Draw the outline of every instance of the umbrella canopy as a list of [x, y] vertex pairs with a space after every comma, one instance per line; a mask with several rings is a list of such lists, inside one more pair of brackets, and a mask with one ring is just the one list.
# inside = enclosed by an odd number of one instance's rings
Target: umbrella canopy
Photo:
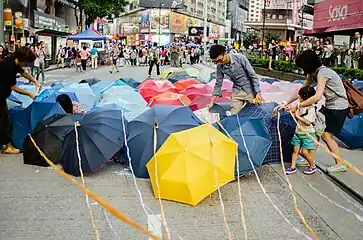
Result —
[[253, 104], [247, 104], [238, 114], [238, 115], [246, 117], [248, 116], [262, 119], [267, 129], [270, 127], [271, 123], [272, 116], [274, 111], [274, 109], [277, 105], [274, 103], [263, 103], [259, 105]]
[[190, 76], [194, 77], [198, 77], [200, 74], [200, 70], [199, 70], [195, 68], [185, 68], [185, 70]]
[[191, 76], [185, 71], [181, 71], [183, 72], [176, 72], [172, 73], [168, 76], [168, 80], [173, 83], [175, 83], [180, 80], [185, 79], [191, 78]]
[[[62, 142], [67, 134], [73, 130], [74, 126], [74, 122], [82, 120], [82, 115], [77, 115], [71, 114], [67, 115], [61, 114], [57, 114], [47, 119], [40, 121], [37, 125], [32, 131], [31, 134], [33, 138], [39, 147], [52, 162], [56, 164], [60, 163], [60, 156], [61, 152]], [[23, 154], [24, 164], [27, 164], [41, 166], [49, 166], [47, 162], [40, 155], [28, 136], [25, 140], [23, 144]]]
[[135, 79], [131, 78], [123, 77], [125, 78], [122, 78], [119, 80], [125, 83], [131, 87], [133, 88], [137, 88], [140, 84], [140, 82], [137, 82]]
[[[18, 92], [13, 91], [12, 94], [14, 98], [21, 102], [23, 108], [27, 108], [33, 101], [29, 96], [17, 93]], [[36, 93], [36, 89], [35, 85], [19, 85], [18, 87], [26, 91], [30, 92], [34, 94]]]
[[[190, 104], [189, 107], [194, 111], [204, 108], [210, 103], [212, 96], [210, 95], [198, 95], [200, 96], [196, 96]], [[231, 100], [230, 99], [225, 97], [220, 97], [222, 98], [217, 98], [215, 102], [218, 103], [230, 103]]]
[[172, 92], [177, 92], [177, 90], [175, 86], [170, 82], [165, 80], [146, 80], [138, 86], [138, 88], [139, 92], [146, 102], [150, 102], [151, 98], [156, 96], [167, 91]]
[[186, 88], [185, 90], [181, 91], [182, 92], [180, 93], [185, 95], [192, 101], [197, 97], [195, 96], [203, 95], [212, 96], [212, 91], [213, 91], [212, 87], [206, 84], [195, 84]]
[[[227, 79], [224, 79], [222, 85], [222, 89], [221, 87], [222, 95], [224, 96], [228, 96], [229, 98], [232, 94], [233, 84], [233, 82]], [[216, 82], [216, 79], [215, 79], [211, 81], [207, 84], [207, 85], [211, 87], [213, 90]]]
[[[155, 198], [159, 196], [159, 189], [161, 198], [164, 199], [189, 204], [195, 206], [206, 197], [212, 193], [218, 188], [229, 182], [234, 180], [234, 172], [237, 144], [232, 140], [222, 134], [210, 124], [204, 124], [204, 125], [180, 132], [171, 134], [169, 137], [148, 163], [147, 166]], [[160, 189], [156, 188], [156, 182], [155, 165], [157, 165], [157, 174]]]
[[352, 82], [353, 86], [354, 86], [360, 90], [361, 91], [363, 91], [363, 81], [361, 80], [353, 80]]
[[351, 119], [347, 118], [344, 123], [343, 128], [338, 138], [346, 145], [350, 148], [353, 149], [362, 149], [363, 147], [363, 114], [360, 114]]
[[23, 143], [28, 134], [35, 128], [39, 121], [50, 117], [56, 114], [65, 114], [65, 113], [61, 106], [57, 103], [34, 102], [27, 108], [18, 108], [10, 110], [10, 115], [12, 124], [11, 139], [14, 146], [22, 150]]
[[91, 86], [90, 87], [93, 93], [97, 96], [99, 96], [101, 93], [102, 92], [106, 90], [113, 85], [113, 82], [108, 82], [102, 81], [100, 82], [99, 82]]
[[182, 91], [188, 87], [196, 84], [200, 84], [201, 83], [196, 80], [191, 78], [192, 79], [185, 79], [177, 81], [174, 85], [178, 90], [178, 91]]
[[96, 78], [90, 78], [88, 79], [84, 79], [79, 82], [79, 84], [87, 83], [90, 87], [91, 86], [100, 82], [101, 82], [101, 80]]
[[165, 79], [169, 77], [168, 76], [172, 73], [176, 72], [180, 72], [184, 71], [183, 69], [179, 68], [170, 68], [163, 70], [161, 73], [160, 77], [161, 79]]
[[65, 87], [65, 86], [73, 84], [74, 83], [67, 82], [63, 82], [61, 83], [55, 83], [51, 85], [51, 89], [54, 89], [59, 90]]
[[88, 84], [82, 83], [84, 84], [73, 84], [67, 85], [62, 89], [58, 92], [74, 92], [79, 100], [79, 101], [85, 109], [85, 110], [89, 111], [95, 104], [97, 100], [97, 98], [95, 94], [93, 92]]
[[[122, 121], [122, 111], [120, 110], [107, 108], [100, 108], [95, 111], [90, 112], [83, 117], [78, 128], [79, 140], [79, 148], [82, 161], [82, 168], [84, 173], [88, 173], [96, 171], [98, 168], [112, 158], [115, 153], [123, 146], [124, 140], [123, 124], [127, 123]], [[80, 176], [76, 145], [75, 144], [76, 140], [75, 132], [73, 129], [65, 138], [63, 142], [61, 154], [61, 163], [65, 172], [74, 176]]]
[[51, 102], [55, 103], [58, 96], [64, 94], [68, 95], [72, 101], [80, 102], [79, 101], [79, 100], [74, 92], [56, 92], [42, 99], [41, 102]]
[[156, 105], [131, 121], [128, 125], [128, 130], [129, 134], [127, 139], [133, 168], [134, 172], [137, 177], [147, 178], [148, 176], [146, 165], [147, 163], [153, 155], [153, 148], [154, 126], [156, 121], [158, 126], [157, 131], [157, 150], [162, 145], [171, 133], [177, 132], [192, 128], [200, 125], [201, 123], [199, 120], [188, 107], [166, 106], [160, 105]]
[[101, 35], [95, 32], [92, 28], [89, 28], [77, 35], [71, 36], [68, 37], [68, 40], [77, 40], [75, 41], [84, 40], [92, 40], [94, 41], [107, 40], [107, 37]]
[[39, 93], [34, 100], [35, 101], [41, 101], [46, 98], [55, 93], [58, 92], [59, 89], [45, 89]]
[[163, 93], [158, 95], [150, 99], [149, 106], [150, 107], [157, 105], [166, 105], [185, 106], [189, 106], [191, 102], [189, 98], [186, 96], [182, 94], [179, 94], [171, 92], [165, 92]]
[[188, 42], [190, 43], [186, 44], [186, 46], [191, 47], [196, 47], [198, 46], [194, 43], [192, 42]]
[[220, 103], [215, 103], [211, 109], [210, 110], [211, 113], [218, 113], [219, 115], [220, 120], [222, 120], [228, 116], [230, 116], [231, 115], [230, 110], [230, 102], [224, 102]]
[[275, 82], [280, 82], [280, 80], [279, 79], [271, 78], [261, 78], [260, 80], [261, 82], [265, 82], [271, 84]]
[[[246, 117], [241, 117], [234, 115], [221, 120], [222, 125], [230, 135], [238, 144], [238, 153], [239, 169], [235, 168], [235, 176], [238, 170], [239, 174], [247, 173], [253, 170], [247, 154], [247, 150], [248, 149], [252, 162], [255, 168], [259, 168], [262, 164], [272, 144], [272, 139], [262, 120], [258, 118]], [[241, 134], [239, 125], [241, 126], [243, 135], [246, 143], [247, 149], [245, 147]]]
[[126, 119], [129, 121], [140, 114], [146, 110], [147, 104], [140, 94], [130, 87], [126, 86], [112, 86], [100, 96], [100, 99], [96, 106], [101, 106], [105, 105], [114, 104], [118, 105], [123, 111], [124, 109]]

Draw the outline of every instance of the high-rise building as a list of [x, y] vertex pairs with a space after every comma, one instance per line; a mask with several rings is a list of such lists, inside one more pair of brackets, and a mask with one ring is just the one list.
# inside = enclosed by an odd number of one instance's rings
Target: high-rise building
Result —
[[249, 4], [248, 21], [251, 22], [258, 22], [262, 19], [262, 15], [263, 3], [264, 0], [249, 0]]
[[235, 39], [236, 40], [240, 40], [241, 38], [241, 34], [242, 32], [246, 32], [246, 28], [245, 24], [248, 20], [248, 18], [249, 0], [229, 0], [228, 3], [227, 18], [232, 21], [231, 22], [231, 38]]

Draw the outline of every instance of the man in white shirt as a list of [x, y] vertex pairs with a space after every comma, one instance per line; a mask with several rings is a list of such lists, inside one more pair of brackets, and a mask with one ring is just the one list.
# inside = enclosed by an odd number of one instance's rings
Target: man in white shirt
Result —
[[355, 66], [355, 68], [363, 69], [363, 39], [360, 33], [358, 32], [356, 32], [355, 35], [355, 39], [351, 46], [351, 48], [349, 52], [351, 54], [353, 54], [354, 59], [358, 59], [358, 66]]

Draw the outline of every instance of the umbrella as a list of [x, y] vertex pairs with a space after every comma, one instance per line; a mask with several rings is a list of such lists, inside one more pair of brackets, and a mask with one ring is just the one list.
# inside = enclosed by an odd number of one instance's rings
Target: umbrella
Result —
[[[79, 149], [82, 162], [82, 168], [84, 173], [88, 173], [96, 171], [98, 168], [112, 158], [115, 153], [121, 148], [124, 142], [124, 125], [127, 122], [123, 122], [122, 111], [117, 109], [103, 108], [105, 109], [100, 108], [95, 111], [90, 112], [84, 116], [80, 122], [80, 126], [77, 128], [79, 136]], [[61, 154], [61, 163], [65, 172], [74, 176], [80, 176], [76, 145], [75, 144], [76, 140], [75, 132], [73, 129], [65, 138], [63, 142]]]
[[100, 96], [100, 99], [96, 106], [102, 106], [111, 104], [115, 104], [121, 108], [125, 113], [125, 118], [129, 121], [143, 112], [147, 109], [147, 104], [140, 94], [134, 91], [131, 87], [125, 86], [113, 86]]
[[247, 104], [238, 114], [238, 115], [246, 117], [248, 116], [262, 119], [267, 129], [271, 126], [271, 122], [274, 111], [274, 108], [278, 105], [274, 103], [263, 103], [259, 105], [253, 104]]
[[[34, 129], [32, 130], [31, 134], [33, 138], [39, 147], [45, 154], [53, 163], [58, 164], [60, 160], [62, 142], [67, 134], [74, 128], [74, 121], [80, 121], [82, 117], [81, 115], [75, 115], [71, 114], [67, 115], [63, 114], [57, 114], [47, 119], [40, 121]], [[27, 164], [41, 166], [49, 166], [42, 156], [41, 158], [39, 153], [31, 141], [29, 135], [25, 140], [23, 144], [23, 154], [24, 164]]]
[[158, 95], [150, 99], [149, 106], [150, 107], [157, 105], [166, 105], [185, 106], [189, 106], [191, 102], [189, 98], [186, 96], [182, 94], [179, 94], [171, 92], [165, 92], [163, 93]]
[[[224, 79], [222, 85], [221, 92], [222, 90], [222, 95], [225, 96], [229, 96], [229, 98], [232, 94], [233, 84], [233, 82], [227, 79]], [[207, 84], [207, 85], [211, 87], [213, 90], [216, 82], [216, 79], [215, 79], [211, 81]]]
[[363, 81], [361, 80], [353, 80], [352, 82], [353, 86], [354, 86], [360, 90], [361, 91], [363, 91]]
[[100, 82], [99, 82], [91, 86], [90, 87], [93, 93], [97, 96], [98, 96], [102, 93], [101, 92], [105, 91], [112, 86], [113, 86], [114, 83], [112, 82], [106, 82], [102, 81]]
[[12, 124], [11, 139], [14, 146], [22, 150], [24, 140], [31, 131], [35, 128], [39, 121], [50, 117], [56, 114], [65, 114], [65, 113], [61, 106], [57, 103], [34, 102], [27, 108], [15, 108], [10, 110], [10, 115]]
[[57, 92], [53, 93], [47, 97], [44, 98], [40, 101], [43, 102], [51, 102], [55, 103], [58, 96], [64, 94], [68, 95], [72, 101], [80, 102], [79, 101], [79, 100], [74, 92]]
[[177, 81], [174, 85], [178, 90], [179, 91], [181, 91], [185, 89], [190, 86], [197, 84], [199, 84], [201, 83], [196, 80], [192, 78], [190, 79], [185, 79]]
[[[204, 108], [210, 103], [212, 96], [210, 95], [198, 95], [200, 96], [196, 96], [190, 104], [189, 107], [194, 111]], [[215, 103], [228, 103], [228, 107], [231, 100], [230, 99], [225, 97], [221, 97], [216, 99]]]
[[181, 91], [182, 92], [180, 93], [185, 95], [192, 101], [197, 97], [195, 96], [203, 95], [212, 96], [212, 92], [213, 90], [209, 85], [205, 84], [195, 84], [186, 88], [185, 90]]
[[183, 69], [179, 68], [169, 68], [167, 69], [162, 71], [160, 77], [161, 79], [165, 79], [169, 77], [168, 76], [172, 73], [176, 72], [180, 72], [184, 71]]
[[101, 82], [101, 80], [96, 78], [91, 78], [87, 79], [84, 79], [79, 82], [79, 84], [83, 84], [86, 83], [90, 86], [91, 86], [100, 82]]
[[59, 90], [65, 87], [66, 86], [73, 84], [74, 83], [67, 82], [64, 82], [60, 83], [55, 83], [50, 86], [52, 87], [50, 88]]
[[[14, 98], [18, 99], [18, 101], [22, 103], [22, 107], [25, 108], [29, 106], [33, 101], [29, 96], [17, 93], [18, 92], [13, 91], [12, 94]], [[18, 87], [25, 91], [30, 92], [34, 94], [36, 93], [36, 89], [35, 85], [20, 85]]]
[[200, 75], [200, 70], [199, 70], [195, 68], [185, 68], [185, 70], [190, 76], [197, 77]]
[[183, 72], [176, 72], [172, 73], [168, 76], [168, 80], [173, 83], [175, 83], [180, 80], [184, 79], [188, 79], [192, 77], [185, 71], [181, 71]]
[[261, 82], [265, 82], [271, 84], [275, 82], [280, 82], [280, 80], [279, 79], [271, 78], [261, 78], [260, 80]]
[[79, 100], [83, 107], [84, 105], [85, 110], [89, 111], [94, 105], [96, 103], [97, 99], [96, 95], [93, 92], [88, 84], [82, 83], [84, 84], [72, 84], [65, 86], [62, 90], [61, 88], [60, 92], [74, 92]]
[[194, 43], [192, 42], [188, 42], [190, 43], [186, 44], [186, 46], [191, 47], [196, 47], [198, 46]]
[[173, 84], [168, 81], [164, 80], [146, 80], [138, 86], [138, 88], [139, 92], [146, 102], [149, 102], [151, 98], [156, 96], [167, 91], [173, 92], [177, 92], [177, 90], [174, 86]]
[[[255, 168], [259, 168], [262, 164], [269, 150], [272, 143], [272, 139], [262, 120], [258, 118], [248, 117], [241, 117], [234, 115], [224, 119], [221, 123], [225, 129], [230, 135], [238, 144], [238, 152], [239, 170], [236, 165], [235, 173], [237, 176], [237, 170], [241, 174], [249, 172], [253, 170], [247, 154], [247, 149], [248, 149], [252, 162]], [[246, 150], [241, 134], [240, 125], [246, 144], [247, 148]]]
[[344, 123], [343, 128], [338, 138], [346, 145], [350, 148], [353, 149], [362, 149], [363, 147], [363, 114], [362, 114], [354, 116], [355, 117], [351, 119], [347, 118], [346, 119]]
[[211, 109], [210, 110], [211, 113], [218, 113], [219, 115], [220, 120], [221, 120], [231, 115], [230, 110], [230, 102], [224, 102], [220, 103], [215, 103]]
[[157, 131], [157, 149], [161, 146], [171, 133], [177, 132], [195, 127], [201, 125], [199, 120], [188, 107], [168, 106], [156, 105], [131, 121], [128, 125], [128, 130], [129, 134], [127, 140], [130, 150], [130, 154], [135, 175], [138, 177], [147, 178], [148, 176], [147, 170], [145, 166], [153, 155], [153, 149], [154, 125], [156, 120], [158, 126]]
[[[291, 161], [293, 146], [291, 145], [291, 141], [295, 131], [296, 125], [295, 121], [291, 117], [290, 113], [284, 111], [280, 111], [280, 129], [283, 152], [284, 161], [288, 162]], [[280, 144], [277, 129], [277, 117], [272, 118], [270, 126], [268, 127], [272, 138], [272, 144], [268, 153], [265, 158], [264, 163], [276, 162], [280, 162]]]
[[59, 89], [45, 89], [39, 93], [36, 97], [34, 101], [41, 101], [46, 98], [55, 93], [58, 92]]
[[[210, 124], [205, 124], [195, 128], [171, 134], [162, 146], [147, 164], [147, 169], [149, 173], [152, 186], [155, 198], [159, 196], [159, 191], [162, 199], [179, 202], [195, 206], [206, 197], [222, 186], [229, 182], [234, 180], [234, 172], [237, 144], [232, 140], [222, 134]], [[157, 173], [159, 188], [156, 187], [156, 173], [155, 164], [157, 167]]]
[[135, 79], [131, 78], [123, 77], [125, 78], [122, 78], [119, 80], [125, 83], [131, 87], [133, 88], [137, 88], [140, 84], [140, 82], [137, 82]]

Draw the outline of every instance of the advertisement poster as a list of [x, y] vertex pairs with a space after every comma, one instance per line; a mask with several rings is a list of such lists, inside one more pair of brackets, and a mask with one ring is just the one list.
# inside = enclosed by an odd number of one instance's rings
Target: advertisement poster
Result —
[[143, 32], [149, 32], [150, 22], [150, 11], [148, 10], [144, 10], [146, 11], [142, 11], [141, 14], [139, 24], [140, 22], [140, 31]]
[[166, 9], [159, 10], [153, 9], [149, 12], [151, 12], [151, 21], [150, 31], [153, 32], [159, 32], [159, 26], [160, 28], [160, 32], [163, 33], [168, 33], [170, 32], [169, 23], [169, 18], [170, 10], [164, 10]]
[[171, 32], [173, 33], [182, 34], [186, 34], [187, 30], [188, 32], [187, 21], [188, 17], [185, 15], [179, 13], [173, 12], [171, 14], [172, 21], [171, 26]]

